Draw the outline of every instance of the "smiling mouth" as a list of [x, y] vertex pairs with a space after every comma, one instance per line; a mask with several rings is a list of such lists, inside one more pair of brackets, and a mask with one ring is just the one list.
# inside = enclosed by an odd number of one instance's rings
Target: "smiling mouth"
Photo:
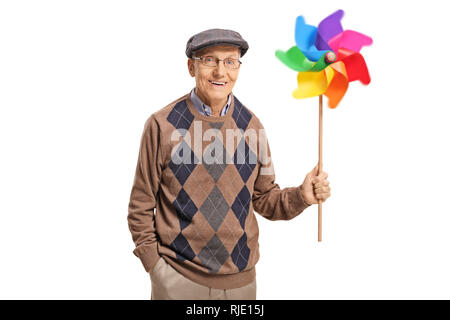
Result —
[[216, 87], [224, 87], [227, 83], [228, 82], [224, 82], [216, 81], [208, 80], [209, 83]]

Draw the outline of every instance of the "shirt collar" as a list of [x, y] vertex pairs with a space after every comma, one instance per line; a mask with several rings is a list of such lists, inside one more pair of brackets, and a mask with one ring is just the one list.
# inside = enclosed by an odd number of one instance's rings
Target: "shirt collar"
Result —
[[[211, 116], [211, 107], [203, 103], [200, 98], [196, 95], [195, 91], [195, 87], [194, 89], [192, 89], [190, 97], [193, 104], [198, 111], [202, 114], [207, 116]], [[231, 101], [231, 94], [229, 94], [228, 97], [227, 103], [224, 107], [221, 112], [221, 116], [224, 116], [227, 112], [229, 108]]]

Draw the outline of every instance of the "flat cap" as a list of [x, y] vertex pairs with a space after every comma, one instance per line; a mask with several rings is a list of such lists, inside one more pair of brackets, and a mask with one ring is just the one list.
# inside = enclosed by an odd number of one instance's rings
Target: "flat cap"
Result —
[[192, 36], [188, 41], [186, 45], [186, 54], [188, 58], [192, 58], [192, 53], [201, 49], [208, 47], [215, 46], [220, 44], [224, 44], [233, 45], [239, 47], [241, 52], [241, 58], [246, 53], [249, 47], [248, 44], [242, 37], [239, 33], [231, 30], [223, 29], [210, 29], [201, 32]]

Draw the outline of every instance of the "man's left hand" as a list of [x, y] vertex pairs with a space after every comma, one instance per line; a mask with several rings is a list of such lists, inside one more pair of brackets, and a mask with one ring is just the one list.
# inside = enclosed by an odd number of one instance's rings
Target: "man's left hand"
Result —
[[318, 164], [312, 171], [307, 174], [301, 187], [301, 191], [303, 199], [308, 205], [317, 204], [320, 199], [324, 203], [330, 196], [330, 188], [329, 183], [327, 179], [328, 175], [327, 173], [323, 171], [318, 175]]

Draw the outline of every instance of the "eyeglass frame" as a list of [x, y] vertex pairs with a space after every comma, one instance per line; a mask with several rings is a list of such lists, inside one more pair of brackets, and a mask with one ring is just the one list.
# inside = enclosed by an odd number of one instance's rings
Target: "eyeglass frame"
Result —
[[[206, 67], [210, 67], [212, 68], [217, 67], [218, 63], [218, 61], [223, 61], [223, 63], [225, 68], [231, 70], [236, 70], [240, 68], [240, 66], [242, 63], [239, 59], [231, 58], [228, 57], [224, 59], [218, 59], [217, 57], [211, 56], [205, 56], [206, 57], [212, 57], [216, 59], [216, 65], [214, 66], [208, 66], [204, 64], [203, 60], [204, 56], [203, 56], [197, 57], [194, 56], [190, 59], [198, 60], [202, 62], [202, 64], [206, 66]], [[233, 69], [234, 68], [228, 68], [224, 62], [226, 59], [230, 59], [237, 60], [238, 64], [239, 63], [237, 68]]]

